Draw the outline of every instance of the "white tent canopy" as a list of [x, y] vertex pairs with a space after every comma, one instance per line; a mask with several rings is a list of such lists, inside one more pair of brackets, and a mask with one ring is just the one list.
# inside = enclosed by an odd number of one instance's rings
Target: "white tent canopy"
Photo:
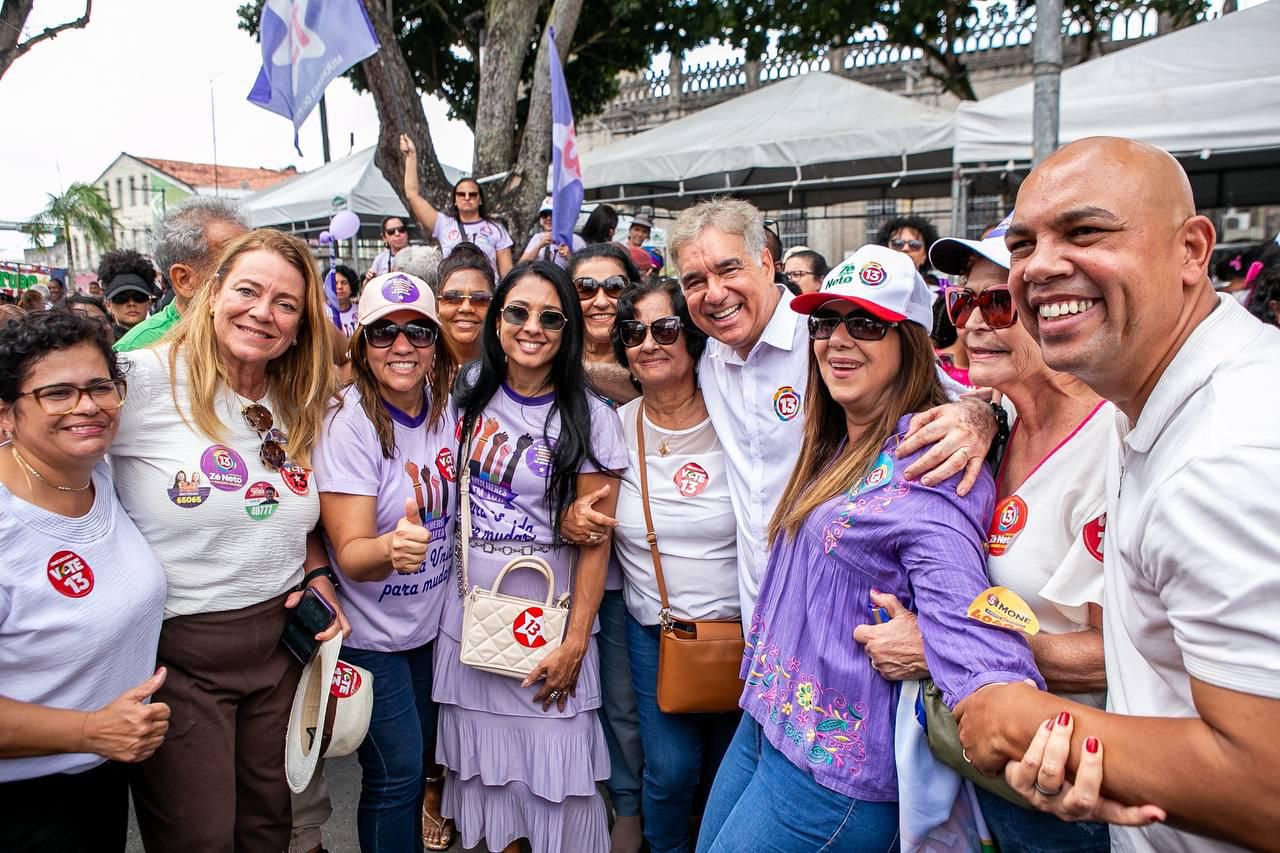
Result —
[[929, 169], [931, 181], [949, 181], [954, 117], [949, 113], [831, 73], [812, 72], [774, 83], [581, 156], [587, 197], [600, 201], [636, 200], [672, 207], [684, 207], [709, 193], [731, 189], [740, 195], [755, 196], [764, 193], [795, 195], [833, 194], [860, 186], [885, 185], [902, 173], [902, 183], [911, 183], [907, 175]]
[[[324, 228], [333, 214], [341, 210], [353, 210], [364, 220], [376, 222], [389, 215], [408, 217], [404, 205], [374, 163], [375, 147], [369, 147], [251, 195], [242, 201], [255, 227], [295, 225], [300, 230], [310, 230], [306, 223], [320, 223], [320, 228]], [[455, 182], [463, 174], [460, 170], [446, 165], [443, 169], [450, 182]]]
[[[1274, 43], [1280, 32], [1280, 0], [1272, 1], [1180, 30], [1062, 71], [1059, 139], [1063, 143], [1094, 135], [1124, 136], [1149, 142], [1176, 154], [1234, 152], [1280, 147], [1280, 55]], [[959, 163], [1020, 163], [1031, 159], [1033, 83], [1029, 83], [985, 99], [960, 105], [956, 115], [955, 161]]]

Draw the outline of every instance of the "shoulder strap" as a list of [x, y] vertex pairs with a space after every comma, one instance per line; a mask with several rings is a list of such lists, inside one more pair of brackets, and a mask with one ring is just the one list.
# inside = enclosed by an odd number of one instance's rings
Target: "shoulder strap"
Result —
[[637, 406], [637, 446], [639, 457], [639, 472], [643, 512], [647, 529], [646, 536], [654, 566], [661, 605], [660, 617], [665, 625], [670, 619], [670, 609], [651, 512], [647, 479], [647, 459], [645, 449], [643, 416], [644, 404], [642, 399]]
[[459, 497], [461, 508], [462, 529], [457, 537], [460, 571], [458, 588], [459, 596], [464, 597], [469, 586], [468, 573], [468, 558], [470, 547], [471, 532], [470, 467], [471, 431], [469, 431], [463, 440], [461, 473], [459, 480]]

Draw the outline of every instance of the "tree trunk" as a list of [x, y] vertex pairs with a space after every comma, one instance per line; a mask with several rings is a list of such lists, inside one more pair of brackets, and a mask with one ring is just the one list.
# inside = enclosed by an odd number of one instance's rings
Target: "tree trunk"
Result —
[[517, 104], [521, 90], [522, 71], [541, 4], [532, 0], [489, 0], [485, 5], [485, 18], [479, 58], [479, 86], [475, 127], [475, 155], [473, 173], [481, 177], [509, 170], [514, 157], [514, 139], [517, 122]]
[[69, 293], [74, 291], [74, 258], [72, 248], [71, 224], [69, 219], [64, 219], [62, 223], [64, 237], [66, 245], [67, 260], [66, 291]]

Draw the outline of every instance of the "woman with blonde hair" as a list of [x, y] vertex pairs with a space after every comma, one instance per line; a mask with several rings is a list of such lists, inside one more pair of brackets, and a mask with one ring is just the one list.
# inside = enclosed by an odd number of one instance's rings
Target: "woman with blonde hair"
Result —
[[[174, 723], [164, 744], [141, 768], [132, 788], [140, 827], [147, 850], [282, 850], [288, 846], [291, 826], [290, 794], [283, 771], [286, 723], [302, 665], [279, 644], [291, 608], [309, 587], [334, 609], [336, 618], [318, 639], [348, 631], [318, 536], [311, 535], [320, 513], [309, 465], [325, 411], [335, 393], [330, 336], [321, 280], [307, 245], [293, 236], [261, 228], [227, 244], [213, 274], [166, 342], [131, 354], [130, 393], [121, 412], [121, 428], [111, 448], [120, 500], [164, 566], [168, 587], [157, 657], [170, 674], [155, 698], [172, 707]], [[178, 470], [199, 473], [203, 484], [179, 498], [174, 484]]]

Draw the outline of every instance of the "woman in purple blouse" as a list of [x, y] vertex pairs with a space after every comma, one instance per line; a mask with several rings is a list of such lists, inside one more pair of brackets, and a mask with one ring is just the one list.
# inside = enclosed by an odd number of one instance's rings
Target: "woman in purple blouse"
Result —
[[792, 309], [810, 315], [811, 356], [805, 432], [800, 456], [770, 527], [771, 555], [750, 627], [741, 675], [746, 683], [741, 703], [745, 714], [716, 777], [700, 831], [698, 853], [891, 850], [897, 846], [899, 796], [894, 751], [897, 686], [880, 677], [851, 635], [855, 627], [868, 621], [871, 591], [892, 592], [917, 614], [932, 675], [951, 706], [986, 684], [1031, 679], [1043, 686], [1022, 636], [981, 625], [965, 617], [967, 607], [987, 586], [983, 545], [995, 490], [986, 472], [965, 498], [957, 497], [952, 480], [926, 486], [901, 476], [918, 454], [894, 458], [912, 414], [947, 401], [936, 375], [928, 333], [932, 322], [931, 295], [907, 255], [867, 245], [827, 276], [821, 291], [793, 299]]

